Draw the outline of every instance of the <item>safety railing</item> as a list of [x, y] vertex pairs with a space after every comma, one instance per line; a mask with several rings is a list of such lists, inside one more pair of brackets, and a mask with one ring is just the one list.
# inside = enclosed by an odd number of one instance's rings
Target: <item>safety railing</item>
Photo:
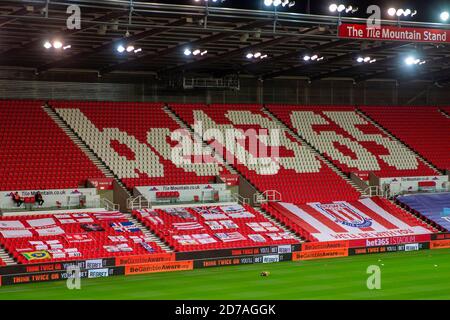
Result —
[[148, 199], [141, 195], [136, 197], [131, 197], [127, 199], [127, 209], [132, 210], [144, 209], [148, 209], [152, 207], [152, 205], [150, 201], [148, 201]]

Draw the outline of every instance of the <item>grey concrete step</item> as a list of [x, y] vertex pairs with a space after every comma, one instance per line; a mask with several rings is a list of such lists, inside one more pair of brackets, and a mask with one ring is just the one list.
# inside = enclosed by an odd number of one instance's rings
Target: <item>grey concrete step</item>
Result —
[[17, 265], [17, 263], [13, 258], [12, 256], [7, 253], [7, 251], [2, 248], [0, 248], [0, 258], [5, 264], [9, 266], [10, 265]]

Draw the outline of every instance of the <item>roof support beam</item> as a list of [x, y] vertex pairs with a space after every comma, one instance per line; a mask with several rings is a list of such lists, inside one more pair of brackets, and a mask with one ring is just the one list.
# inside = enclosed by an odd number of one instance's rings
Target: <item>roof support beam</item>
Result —
[[[371, 54], [386, 50], [394, 49], [402, 47], [411, 45], [411, 43], [406, 43], [392, 42], [387, 44], [375, 47], [370, 48], [353, 54], [349, 54], [348, 59], [354, 59], [358, 57], [358, 56]], [[361, 69], [367, 64], [362, 63], [357, 65], [339, 69], [334, 71], [328, 72], [324, 74], [320, 74], [316, 76], [310, 78], [310, 81], [313, 81], [331, 77], [345, 76], [345, 73]], [[380, 61], [381, 63], [384, 61]]]
[[162, 72], [172, 72], [178, 70], [182, 70], [184, 71], [188, 70], [192, 70], [206, 64], [210, 64], [224, 59], [230, 59], [237, 56], [242, 55], [249, 51], [258, 50], [264, 49], [264, 48], [277, 45], [288, 41], [292, 39], [291, 37], [279, 37], [274, 39], [267, 41], [244, 47], [230, 51], [212, 57], [208, 57], [175, 67], [166, 69]]
[[[66, 37], [85, 31], [85, 30], [96, 26], [96, 23], [106, 22], [110, 20], [118, 18], [127, 13], [123, 11], [116, 12], [111, 12], [92, 20], [92, 23], [84, 22], [81, 29], [72, 29], [74, 30], [64, 29], [62, 31], [61, 36]], [[32, 40], [22, 44], [20, 44], [2, 52], [0, 54], [5, 56], [10, 55], [14, 55], [15, 51], [20, 49], [21, 50], [34, 47], [38, 45], [44, 40], [40, 38], [36, 38]]]
[[[391, 78], [399, 80], [400, 79], [405, 79], [414, 80], [418, 78], [418, 73], [413, 74], [406, 72], [401, 72], [398, 69], [399, 66], [404, 64], [401, 62], [394, 66], [395, 67], [387, 68], [383, 71], [371, 74], [362, 76], [355, 78], [355, 82], [360, 82], [376, 78]], [[445, 51], [446, 47], [433, 47], [433, 48], [425, 50], [424, 51], [425, 54], [432, 53], [437, 53], [443, 51]], [[427, 67], [434, 64], [439, 65], [442, 61], [450, 59], [447, 56], [446, 57], [433, 60], [428, 65], [428, 63], [422, 66]], [[396, 56], [391, 58], [383, 60], [384, 63], [389, 62], [396, 61], [400, 57]]]
[[43, 72], [53, 68], [63, 67], [65, 64], [72, 63], [82, 60], [98, 52], [109, 50], [112, 52], [115, 50], [118, 45], [125, 41], [128, 42], [134, 42], [169, 31], [171, 27], [181, 25], [186, 23], [186, 19], [182, 18], [183, 19], [176, 20], [166, 25], [167, 28], [160, 28], [147, 30], [130, 36], [111, 41], [84, 51], [80, 52], [46, 64], [42, 65], [37, 68], [37, 72]]
[[[263, 75], [263, 79], [268, 79], [277, 77], [292, 73], [296, 73], [308, 70], [315, 66], [330, 63], [334, 63], [342, 61], [346, 59], [354, 53], [349, 54], [345, 54], [329, 59], [325, 59], [319, 62], [311, 64], [305, 64], [305, 63], [274, 72]], [[351, 42], [349, 41], [343, 41], [337, 40], [339, 41], [333, 41], [334, 46], [329, 47], [332, 48]]]
[[[218, 33], [213, 35], [209, 36], [185, 43], [181, 43], [171, 47], [139, 56], [139, 57], [123, 62], [116, 63], [100, 70], [100, 73], [103, 74], [109, 73], [113, 71], [128, 66], [126, 65], [147, 61], [151, 61], [162, 57], [172, 53], [180, 50], [184, 47], [189, 46], [198, 46], [203, 45], [209, 43], [213, 43], [227, 38], [232, 36], [234, 34], [226, 33]], [[257, 21], [236, 28], [233, 30], [244, 30], [249, 28], [253, 28], [260, 27], [268, 23], [268, 21]]]

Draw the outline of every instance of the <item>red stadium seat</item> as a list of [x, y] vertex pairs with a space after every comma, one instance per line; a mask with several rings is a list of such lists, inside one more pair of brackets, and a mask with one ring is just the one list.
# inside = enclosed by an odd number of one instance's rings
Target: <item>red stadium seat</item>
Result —
[[37, 101], [0, 101], [0, 190], [4, 191], [23, 190], [76, 188], [80, 185], [85, 185], [87, 178], [103, 178], [103, 174], [42, 109], [43, 102]]

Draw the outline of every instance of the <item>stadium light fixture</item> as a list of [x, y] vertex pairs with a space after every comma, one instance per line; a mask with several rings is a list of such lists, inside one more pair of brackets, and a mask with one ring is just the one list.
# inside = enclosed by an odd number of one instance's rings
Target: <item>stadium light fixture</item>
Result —
[[65, 44], [60, 40], [58, 39], [54, 39], [56, 40], [50, 41], [48, 40], [44, 41], [43, 47], [48, 50], [54, 48], [52, 49], [61, 50], [66, 50], [71, 48], [71, 45]]
[[446, 22], [447, 22], [450, 17], [450, 15], [448, 11], [445, 11], [441, 13], [440, 16], [441, 21]]
[[325, 57], [321, 56], [318, 54], [308, 55], [308, 54], [303, 56], [303, 60], [306, 62], [317, 62], [323, 60], [324, 58]]
[[377, 61], [376, 59], [372, 58], [369, 56], [361, 56], [357, 57], [356, 61], [359, 63], [369, 63], [371, 64]]
[[358, 11], [358, 8], [351, 5], [347, 6], [343, 4], [338, 4], [334, 3], [329, 6], [329, 11], [333, 13], [338, 13], [339, 15], [339, 16], [344, 13], [349, 14], [350, 14], [354, 13]]
[[404, 9], [402, 8], [396, 8], [390, 7], [387, 12], [389, 16], [394, 17], [396, 16], [399, 21], [402, 16], [405, 17], [412, 17], [416, 15], [417, 14], [417, 10], [413, 10], [409, 8]]
[[260, 52], [254, 52], [256, 53], [250, 52], [246, 54], [246, 58], [250, 60], [252, 59], [256, 59], [259, 60], [267, 58], [269, 56], [266, 54], [264, 54]]
[[416, 56], [407, 56], [404, 61], [406, 65], [410, 66], [417, 65], [422, 65], [426, 63], [426, 61], [415, 57]]
[[284, 7], [288, 7], [290, 8], [294, 6], [295, 6], [295, 1], [285, 0], [264, 0], [264, 4], [267, 8], [268, 7], [272, 6], [276, 8], [280, 6]]
[[395, 16], [396, 12], [396, 9], [394, 8], [389, 8], [388, 11], [388, 15], [391, 16]]
[[134, 45], [130, 44], [125, 45], [123, 44], [119, 44], [116, 49], [118, 53], [119, 52], [121, 54], [125, 52], [128, 53], [137, 53], [142, 52], [142, 48], [136, 48]]
[[190, 55], [197, 56], [203, 56], [207, 54], [209, 52], [206, 50], [202, 50], [198, 48], [194, 49], [186, 48], [184, 51], [184, 55], [187, 56], [192, 56]]
[[63, 46], [62, 42], [59, 40], [55, 40], [53, 43], [53, 48], [57, 49], [61, 49]]

